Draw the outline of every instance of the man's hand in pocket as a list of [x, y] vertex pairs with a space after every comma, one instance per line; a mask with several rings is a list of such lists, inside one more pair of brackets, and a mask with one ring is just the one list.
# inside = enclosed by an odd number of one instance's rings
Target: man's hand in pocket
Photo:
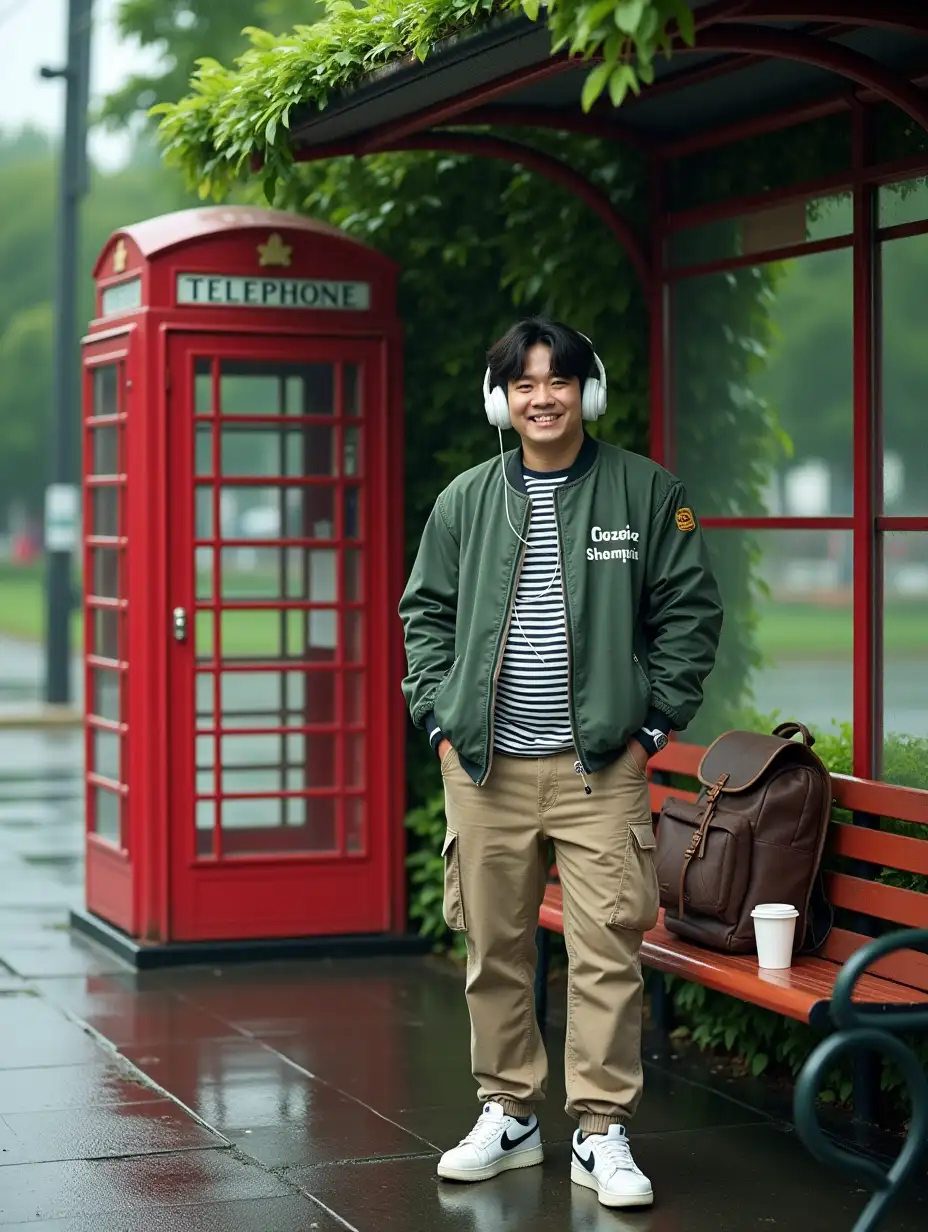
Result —
[[647, 752], [641, 743], [636, 738], [632, 737], [627, 741], [629, 752], [643, 774], [647, 772], [649, 757]]
[[443, 762], [446, 756], [452, 749], [451, 743], [447, 738], [440, 740], [437, 751], [440, 761]]

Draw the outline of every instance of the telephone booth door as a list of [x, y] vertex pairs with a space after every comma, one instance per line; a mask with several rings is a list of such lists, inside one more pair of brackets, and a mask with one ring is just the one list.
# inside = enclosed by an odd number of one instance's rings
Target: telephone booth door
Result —
[[383, 341], [345, 338], [177, 334], [168, 337], [168, 442], [170, 483], [168, 552], [170, 769], [169, 894], [172, 941], [372, 933], [390, 929], [392, 846], [403, 838], [389, 833], [389, 771], [382, 736], [396, 710], [389, 704], [391, 641], [387, 611], [391, 527], [387, 516], [386, 355]]

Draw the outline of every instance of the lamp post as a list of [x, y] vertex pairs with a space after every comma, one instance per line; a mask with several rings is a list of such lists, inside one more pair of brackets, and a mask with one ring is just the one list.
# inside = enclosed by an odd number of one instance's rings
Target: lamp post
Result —
[[79, 500], [77, 481], [76, 441], [80, 402], [77, 345], [77, 281], [80, 201], [87, 191], [88, 177], [86, 141], [89, 90], [92, 0], [68, 0], [67, 62], [63, 68], [41, 68], [41, 76], [47, 79], [64, 78], [66, 86], [65, 125], [59, 165], [59, 202], [57, 224], [57, 271], [55, 308], [54, 408], [52, 418], [50, 469], [45, 505], [46, 597], [46, 701], [64, 705], [70, 702], [70, 618], [72, 607], [71, 572], [76, 543]]

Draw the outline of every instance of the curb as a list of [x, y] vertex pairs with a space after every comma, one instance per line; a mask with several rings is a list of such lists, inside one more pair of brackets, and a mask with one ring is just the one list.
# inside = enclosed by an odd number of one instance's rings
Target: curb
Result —
[[83, 727], [84, 717], [82, 713], [70, 707], [53, 705], [41, 705], [34, 707], [19, 709], [0, 710], [0, 731], [19, 730], [68, 730]]

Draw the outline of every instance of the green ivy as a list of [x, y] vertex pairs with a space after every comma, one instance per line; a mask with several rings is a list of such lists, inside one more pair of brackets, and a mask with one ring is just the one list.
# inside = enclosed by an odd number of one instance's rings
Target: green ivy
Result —
[[490, 21], [524, 13], [531, 21], [544, 20], [550, 30], [553, 52], [565, 52], [582, 60], [600, 59], [588, 74], [582, 92], [582, 106], [588, 110], [605, 90], [616, 107], [632, 91], [653, 80], [655, 55], [661, 50], [669, 54], [675, 34], [691, 45], [694, 38], [694, 20], [685, 0], [419, 0], [372, 0], [358, 4], [345, 0], [325, 0], [325, 19], [278, 37], [252, 26], [245, 30], [252, 46], [229, 68], [210, 58], [201, 59], [191, 83], [192, 92], [177, 103], [159, 103], [151, 112], [162, 116], [159, 131], [166, 159], [184, 172], [189, 188], [198, 188], [202, 197], [223, 195], [235, 181], [250, 178], [255, 158], [262, 161], [265, 193], [272, 200], [279, 180], [290, 173], [292, 162], [289, 129], [295, 108], [325, 108], [334, 94], [359, 86], [373, 71], [411, 59], [422, 61], [448, 36], [467, 34]]

